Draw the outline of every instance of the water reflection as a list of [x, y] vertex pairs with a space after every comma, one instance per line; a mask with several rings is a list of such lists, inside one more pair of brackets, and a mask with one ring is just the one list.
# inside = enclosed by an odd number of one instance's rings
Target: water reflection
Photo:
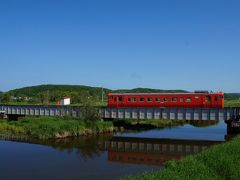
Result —
[[[188, 121], [186, 122], [195, 127], [203, 127], [203, 128], [207, 127], [214, 126], [220, 123], [220, 122], [220, 121], [217, 120], [190, 120], [192, 121]], [[225, 121], [221, 121], [222, 122], [223, 122]]]
[[222, 143], [222, 141], [190, 140], [165, 139], [151, 138], [144, 138], [122, 137], [114, 137], [109, 141], [105, 142], [104, 147], [108, 152], [108, 160], [111, 161], [123, 163], [139, 164], [152, 165], [163, 166], [166, 161], [172, 160], [176, 160], [180, 159], [184, 156], [201, 152], [202, 151], [215, 144]]
[[215, 144], [223, 143], [223, 141], [196, 140], [176, 139], [152, 138], [127, 137], [122, 136], [103, 135], [101, 136], [96, 136], [75, 138], [61, 139], [55, 140], [33, 141], [27, 142], [29, 143], [45, 145], [53, 148], [61, 152], [69, 154], [75, 154], [78, 159], [82, 161], [86, 161], [94, 159], [103, 155], [107, 151], [106, 161], [131, 164], [138, 164], [156, 166], [164, 166], [165, 162], [171, 160], [178, 160], [187, 155], [198, 153], [202, 151]]
[[21, 142], [25, 142], [33, 144], [39, 144], [51, 147], [61, 152], [65, 152], [69, 154], [73, 154], [72, 153], [76, 154], [78, 158], [84, 160], [93, 159], [97, 157], [102, 155], [102, 153], [106, 150], [102, 149], [101, 145], [105, 142], [111, 140], [112, 136], [112, 134], [104, 134], [106, 135], [96, 136], [84, 136], [76, 138], [53, 139], [43, 140], [30, 139], [26, 140], [22, 140]]

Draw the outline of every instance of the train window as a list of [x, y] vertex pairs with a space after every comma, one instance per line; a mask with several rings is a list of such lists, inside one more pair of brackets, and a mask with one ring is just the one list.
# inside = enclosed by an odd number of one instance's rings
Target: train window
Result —
[[131, 98], [128, 98], [128, 102], [131, 102]]
[[180, 98], [180, 102], [184, 102], [184, 98]]
[[140, 98], [139, 100], [140, 102], [144, 102], [144, 98]]
[[168, 102], [168, 98], [164, 98], [164, 100], [163, 98], [164, 102]]
[[210, 96], [206, 96], [206, 97], [205, 101], [208, 102], [212, 101], [211, 100], [211, 97]]
[[160, 98], [155, 98], [156, 103], [157, 102], [160, 102]]
[[119, 102], [122, 102], [122, 97], [120, 95], [118, 98]]
[[214, 99], [216, 101], [218, 101], [218, 97], [216, 95]]
[[136, 98], [132, 98], [132, 102], [136, 102]]
[[195, 96], [195, 99], [199, 99], [199, 96]]
[[117, 98], [115, 96], [114, 99], [115, 103], [117, 100]]
[[148, 98], [148, 102], [152, 102], [152, 98]]
[[191, 102], [193, 100], [190, 98], [186, 98], [186, 102]]
[[172, 102], [177, 102], [177, 97], [173, 97], [172, 100]]
[[220, 96], [221, 99], [225, 98], [223, 97], [225, 96]]

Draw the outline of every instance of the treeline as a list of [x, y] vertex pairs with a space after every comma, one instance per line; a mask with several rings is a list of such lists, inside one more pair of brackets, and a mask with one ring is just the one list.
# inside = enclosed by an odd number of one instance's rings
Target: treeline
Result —
[[227, 100], [240, 100], [240, 93], [227, 93], [224, 95], [224, 99]]
[[111, 90], [105, 88], [97, 87], [84, 86], [72, 85], [40, 85], [38, 86], [34, 86], [21, 88], [19, 89], [11, 90], [2, 94], [0, 94], [0, 99], [1, 103], [20, 103], [25, 104], [23, 103], [30, 104], [54, 104], [58, 101], [63, 97], [67, 96], [71, 98], [71, 103], [74, 104], [81, 104], [87, 100], [91, 100], [95, 102], [100, 102], [102, 98], [102, 91], [103, 93], [104, 101], [106, 98], [106, 94], [110, 92]]

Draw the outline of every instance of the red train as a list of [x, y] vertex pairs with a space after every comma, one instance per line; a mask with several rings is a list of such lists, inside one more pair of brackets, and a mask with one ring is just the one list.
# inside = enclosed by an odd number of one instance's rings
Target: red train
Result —
[[224, 94], [223, 92], [211, 93], [204, 91], [197, 91], [193, 93], [109, 93], [108, 96], [108, 106], [111, 107], [164, 107], [185, 108], [224, 108], [224, 100], [223, 96]]

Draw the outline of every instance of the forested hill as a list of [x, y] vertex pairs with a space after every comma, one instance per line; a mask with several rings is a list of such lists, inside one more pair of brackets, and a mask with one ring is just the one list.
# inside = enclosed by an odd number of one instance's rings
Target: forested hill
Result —
[[[31, 86], [18, 89], [11, 90], [6, 93], [8, 93], [14, 96], [24, 96], [33, 97], [42, 93], [59, 93], [64, 96], [71, 95], [68, 93], [80, 92], [78, 93], [84, 92], [88, 92], [90, 96], [98, 95], [100, 93], [101, 95], [102, 89], [101, 87], [95, 87], [79, 85], [39, 85], [37, 86]], [[112, 90], [104, 88], [104, 92], [109, 92]]]
[[102, 94], [102, 89], [105, 95], [106, 94], [112, 91], [109, 89], [99, 87], [95, 87], [78, 85], [37, 85], [39, 86], [34, 86], [21, 88], [12, 90], [6, 92], [2, 95], [1, 102], [8, 103], [10, 102], [13, 103], [25, 102], [27, 104], [54, 104], [62, 98], [62, 97], [67, 96], [71, 97], [71, 102], [74, 104], [80, 104], [85, 101], [86, 101], [86, 98], [90, 98], [95, 101], [100, 101]]
[[94, 100], [96, 102], [100, 102], [102, 97], [102, 89], [103, 91], [104, 99], [106, 99], [106, 95], [110, 92], [115, 92], [142, 93], [158, 93], [169, 92], [167, 93], [179, 92], [183, 93], [188, 91], [180, 90], [165, 90], [157, 89], [141, 88], [129, 89], [113, 90], [105, 88], [97, 87], [86, 86], [80, 85], [40, 85], [36, 86], [26, 87], [23, 88], [11, 90], [2, 94], [1, 97], [1, 102], [9, 103], [10, 102], [22, 102], [34, 104], [45, 103], [49, 103], [53, 104], [60, 100], [62, 96], [67, 96], [71, 97], [71, 102], [74, 104], [80, 104], [86, 100], [86, 98], [90, 98]]

